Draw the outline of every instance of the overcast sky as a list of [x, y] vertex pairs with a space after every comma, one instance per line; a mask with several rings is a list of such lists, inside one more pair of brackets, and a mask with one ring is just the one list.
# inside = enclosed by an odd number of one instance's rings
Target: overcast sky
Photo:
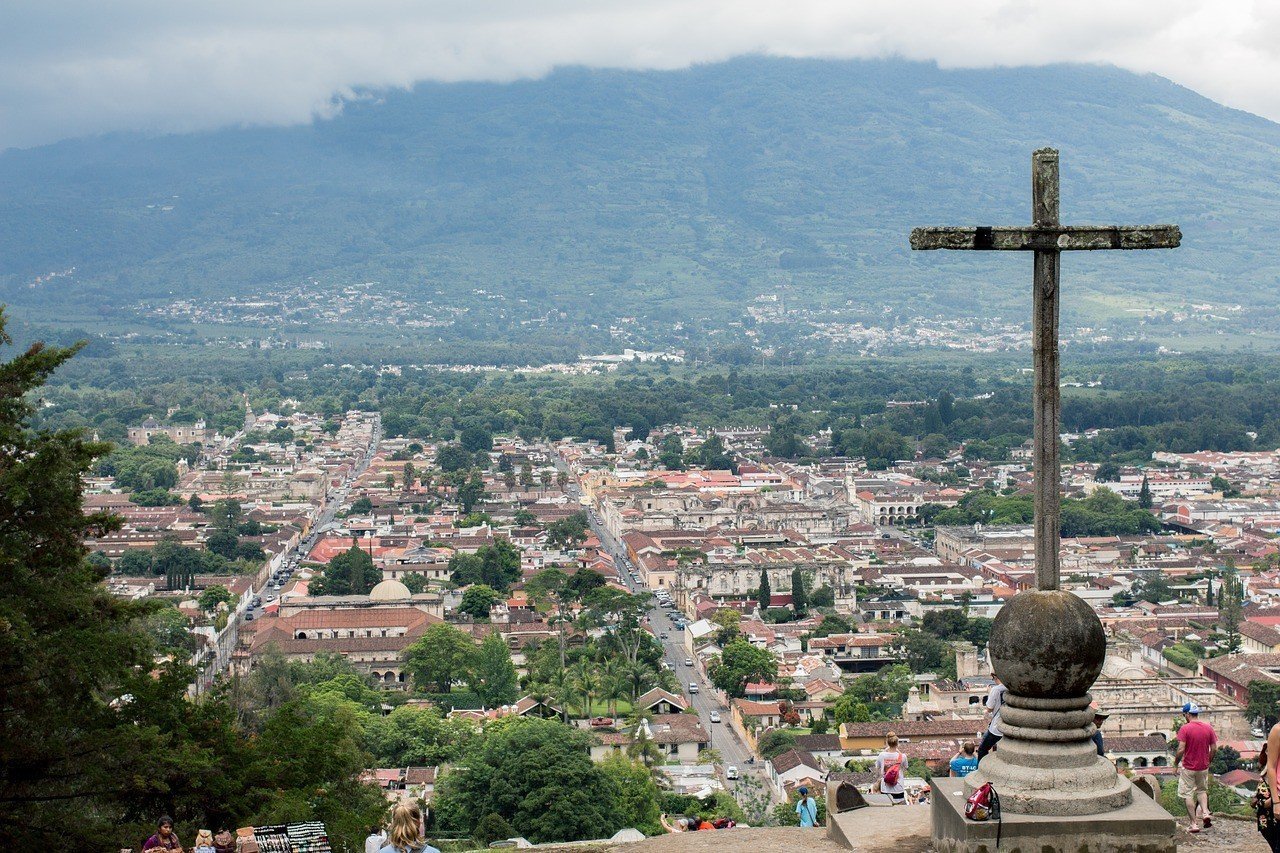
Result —
[[70, 136], [116, 130], [186, 130], [242, 123], [299, 123], [332, 112], [334, 100], [359, 87], [407, 86], [422, 80], [506, 80], [543, 75], [559, 64], [668, 69], [754, 52], [789, 56], [859, 58], [893, 56], [936, 61], [944, 67], [1037, 64], [1066, 61], [1111, 63], [1134, 71], [1158, 73], [1223, 103], [1280, 121], [1280, 4], [1272, 0], [1072, 0], [1068, 2], [859, 0], [354, 0], [0, 0], [0, 147], [34, 145]]

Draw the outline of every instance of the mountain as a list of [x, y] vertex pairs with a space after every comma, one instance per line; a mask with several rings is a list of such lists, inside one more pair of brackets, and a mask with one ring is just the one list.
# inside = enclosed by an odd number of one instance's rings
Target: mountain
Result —
[[811, 61], [754, 57], [670, 72], [562, 69], [541, 80], [501, 84], [422, 84], [409, 91], [366, 92], [346, 104], [338, 117], [292, 128], [244, 128], [169, 136], [115, 135], [0, 154], [0, 299], [47, 318], [136, 318], [135, 305], [267, 296], [297, 287], [332, 288], [368, 281], [436, 319], [462, 305], [477, 336], [546, 315], [584, 328], [637, 318], [636, 329], [667, 329], [678, 323], [722, 325], [744, 318], [744, 305], [762, 294], [781, 293], [787, 309], [1025, 317], [1030, 283], [1030, 258], [908, 251], [909, 228], [929, 224], [1017, 224], [1029, 221], [1029, 153], [1046, 143], [1062, 150], [1062, 212], [1065, 223], [1178, 223], [1184, 244], [1177, 251], [1073, 255], [1064, 264], [1064, 313], [1077, 319], [1121, 315], [1137, 306], [1175, 307], [1199, 300], [1267, 312], [1280, 308], [1273, 235], [1280, 229], [1280, 125], [1217, 104], [1165, 79], [1096, 66], [951, 70], [905, 61]]

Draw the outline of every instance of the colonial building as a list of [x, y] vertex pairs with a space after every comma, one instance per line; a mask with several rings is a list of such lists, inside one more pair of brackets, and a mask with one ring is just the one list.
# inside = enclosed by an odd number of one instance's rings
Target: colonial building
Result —
[[162, 435], [166, 436], [178, 444], [207, 443], [213, 439], [215, 431], [209, 428], [203, 419], [190, 424], [161, 425], [154, 417], [149, 417], [139, 426], [127, 428], [127, 437], [130, 443], [140, 446], [147, 445], [153, 436]]

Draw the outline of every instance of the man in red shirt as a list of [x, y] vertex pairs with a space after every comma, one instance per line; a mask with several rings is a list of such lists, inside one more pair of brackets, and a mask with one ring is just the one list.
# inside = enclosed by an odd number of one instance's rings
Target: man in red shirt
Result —
[[1197, 833], [1201, 831], [1201, 823], [1205, 829], [1212, 825], [1208, 802], [1209, 766], [1216, 748], [1216, 734], [1211, 725], [1198, 719], [1201, 709], [1195, 702], [1187, 702], [1181, 709], [1187, 720], [1177, 731], [1178, 745], [1174, 764], [1179, 768], [1178, 794], [1184, 801], [1190, 817], [1190, 832]]

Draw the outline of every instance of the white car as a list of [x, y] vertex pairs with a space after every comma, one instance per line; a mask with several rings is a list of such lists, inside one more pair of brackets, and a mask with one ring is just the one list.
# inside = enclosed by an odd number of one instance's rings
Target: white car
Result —
[[693, 660], [690, 658], [686, 658], [684, 662], [685, 667], [686, 666], [691, 667], [693, 666]]
[[730, 765], [726, 770], [726, 779], [731, 780], [737, 780], [739, 776], [738, 770], [736, 766]]
[[710, 723], [721, 723], [721, 718], [718, 712], [712, 712], [710, 715]]
[[698, 693], [699, 689], [697, 684], [691, 681], [688, 686], [689, 693], [694, 694]]

